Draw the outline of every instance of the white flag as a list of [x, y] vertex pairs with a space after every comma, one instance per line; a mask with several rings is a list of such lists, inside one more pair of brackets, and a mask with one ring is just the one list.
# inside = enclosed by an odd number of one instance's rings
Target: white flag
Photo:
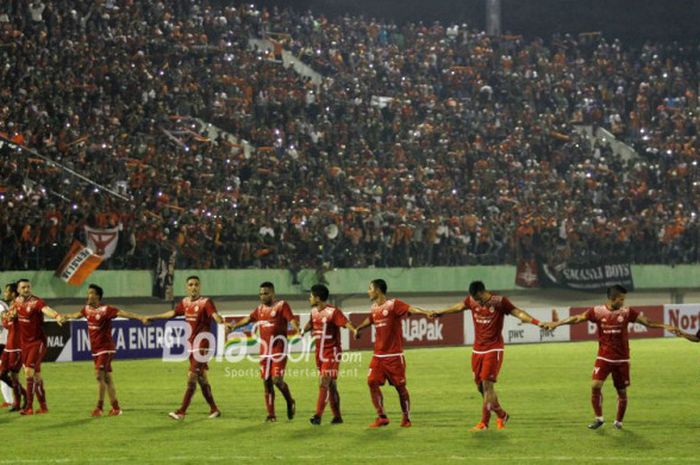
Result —
[[98, 229], [85, 226], [85, 231], [87, 239], [87, 244], [90, 249], [94, 250], [96, 254], [102, 256], [103, 260], [110, 258], [113, 254], [116, 248], [118, 240], [118, 234], [119, 228], [117, 227], [106, 229]]

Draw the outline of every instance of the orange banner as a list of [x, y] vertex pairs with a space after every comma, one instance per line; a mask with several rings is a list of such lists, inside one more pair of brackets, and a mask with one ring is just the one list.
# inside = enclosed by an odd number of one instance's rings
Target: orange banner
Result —
[[98, 268], [102, 261], [102, 257], [96, 254], [89, 248], [74, 240], [68, 253], [59, 266], [54, 276], [60, 277], [64, 281], [71, 285], [80, 286], [94, 270]]

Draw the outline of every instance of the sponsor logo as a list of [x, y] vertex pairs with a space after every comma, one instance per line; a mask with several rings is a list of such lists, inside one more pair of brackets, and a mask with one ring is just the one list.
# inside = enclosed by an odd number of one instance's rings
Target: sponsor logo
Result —
[[670, 309], [668, 313], [669, 320], [669, 324], [676, 327], [686, 331], [691, 330], [696, 331], [700, 325], [700, 313], [692, 315], [686, 314], [681, 314], [681, 309]]
[[508, 341], [510, 342], [516, 339], [524, 339], [525, 337], [525, 332], [524, 328], [519, 330], [509, 330], [508, 333]]
[[439, 320], [430, 321], [426, 319], [406, 319], [402, 321], [402, 330], [404, 338], [407, 342], [418, 341], [443, 341], [443, 325]]

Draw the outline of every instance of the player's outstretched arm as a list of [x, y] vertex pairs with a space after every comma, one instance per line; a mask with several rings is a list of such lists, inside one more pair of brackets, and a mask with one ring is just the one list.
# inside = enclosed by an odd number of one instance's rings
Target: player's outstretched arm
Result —
[[174, 317], [175, 315], [175, 310], [171, 310], [160, 314], [149, 316], [147, 318], [150, 322], [150, 320], [163, 319], [170, 319]]
[[700, 329], [697, 334], [693, 335], [694, 334], [687, 333], [676, 327], [672, 327], [669, 331], [676, 335], [676, 336], [684, 338], [692, 342], [700, 342]]
[[409, 313], [414, 314], [421, 314], [426, 316], [433, 317], [436, 313], [432, 311], [427, 311], [418, 307], [410, 306], [409, 305], [408, 311]]
[[230, 331], [232, 331], [246, 325], [251, 321], [250, 317], [245, 317], [234, 324], [230, 325]]
[[43, 313], [47, 316], [56, 320], [59, 325], [62, 325], [65, 320], [65, 317], [50, 307], [45, 305], [42, 309], [42, 313]]
[[310, 319], [304, 326], [304, 327], [301, 332], [301, 335], [303, 338], [304, 334], [305, 334], [310, 331], [312, 327], [312, 323]]
[[438, 317], [442, 315], [462, 312], [468, 308], [463, 302], [459, 302], [447, 308], [430, 312], [431, 316], [436, 316]]
[[357, 333], [357, 329], [348, 319], [348, 322], [343, 326], [350, 331], [353, 337], [356, 337]]
[[523, 310], [518, 308], [511, 309], [511, 315], [519, 319], [524, 323], [529, 323], [541, 327], [545, 327], [545, 323], [531, 316], [530, 314]]
[[549, 322], [547, 325], [547, 329], [553, 329], [559, 326], [564, 325], [568, 325], [577, 324], [587, 320], [587, 316], [586, 318], [586, 313], [580, 313], [582, 314], [574, 315], [559, 321]]
[[149, 317], [148, 317], [134, 313], [119, 309], [117, 313], [118, 318], [119, 317], [137, 320], [141, 321], [142, 324], [147, 325], [149, 324]]
[[642, 313], [637, 316], [636, 322], [637, 322], [647, 327], [654, 328], [660, 328], [665, 329], [672, 332], [674, 327], [670, 325], [665, 325], [665, 324], [652, 321], [647, 318]]
[[371, 322], [369, 317], [367, 317], [360, 325], [355, 328], [355, 339], [358, 339], [360, 336], [360, 331], [367, 327], [371, 326]]
[[69, 313], [63, 314], [64, 321], [79, 319], [83, 317], [82, 313], [80, 312], [76, 312], [72, 313]]

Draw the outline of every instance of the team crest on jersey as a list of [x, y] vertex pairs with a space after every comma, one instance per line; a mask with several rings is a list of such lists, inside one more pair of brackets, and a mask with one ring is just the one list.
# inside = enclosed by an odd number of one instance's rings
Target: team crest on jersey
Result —
[[321, 323], [325, 323], [327, 322], [327, 318], [325, 317], [323, 317], [321, 321], [323, 322]]
[[195, 305], [194, 310], [194, 311], [196, 314], [199, 310], [199, 306], [197, 305]]
[[606, 323], [607, 322], [607, 318], [602, 318], [601, 321], [602, 323]]
[[494, 313], [495, 312], [495, 308], [492, 306], [488, 308], [488, 310], [490, 313]]
[[618, 316], [617, 321], [621, 323], [622, 321], [623, 323], [623, 318], [622, 316]]
[[384, 316], [387, 316], [388, 314], [388, 310], [384, 309], [382, 312], [383, 317]]
[[96, 314], [95, 319], [99, 321], [101, 319], [101, 315], [99, 314], [100, 313]]
[[271, 313], [271, 317], [275, 317], [276, 316], [276, 312], [274, 309]]

